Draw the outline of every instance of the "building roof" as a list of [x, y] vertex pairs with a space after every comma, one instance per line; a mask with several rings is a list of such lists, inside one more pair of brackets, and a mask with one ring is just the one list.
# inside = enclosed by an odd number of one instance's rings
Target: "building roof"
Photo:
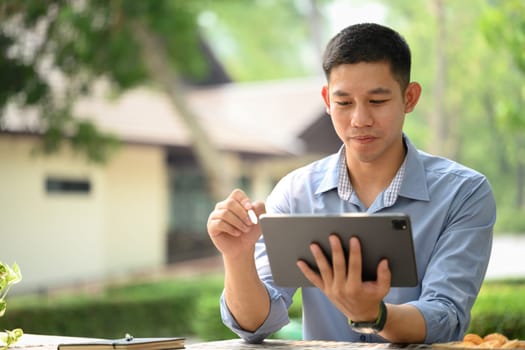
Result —
[[[323, 113], [324, 109], [320, 93], [323, 80], [319, 78], [287, 80], [250, 83], [229, 83], [193, 89], [185, 92], [189, 107], [199, 120], [212, 141], [219, 149], [231, 151], [270, 154], [301, 153], [302, 147], [299, 135]], [[173, 146], [191, 147], [191, 137], [177, 110], [165, 94], [152, 88], [140, 87], [126, 92], [114, 100], [107, 99], [103, 91], [76, 102], [75, 113], [80, 117], [94, 121], [102, 129], [115, 134], [125, 141]], [[4, 117], [3, 129], [12, 132], [38, 132], [38, 119], [34, 113], [27, 112], [21, 113], [11, 109]]]
[[192, 91], [189, 95], [190, 104], [197, 114], [202, 117], [205, 124], [209, 126], [217, 125], [217, 120], [233, 126], [245, 133], [245, 137], [250, 138], [255, 135], [258, 139], [262, 138], [292, 153], [301, 153], [304, 149], [302, 142], [298, 137], [300, 133], [322, 115], [325, 109], [321, 96], [322, 78], [313, 78], [270, 81], [251, 83], [235, 83], [225, 84], [211, 88]]

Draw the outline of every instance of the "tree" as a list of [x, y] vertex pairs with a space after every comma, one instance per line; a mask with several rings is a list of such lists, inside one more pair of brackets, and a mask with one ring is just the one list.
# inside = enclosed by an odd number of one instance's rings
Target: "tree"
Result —
[[514, 73], [513, 75], [518, 77], [518, 89], [511, 90], [508, 94], [503, 95], [496, 105], [494, 113], [498, 119], [495, 124], [506, 134], [510, 136], [514, 145], [512, 154], [515, 162], [515, 204], [517, 208], [525, 209], [525, 117], [522, 112], [525, 107], [525, 86], [523, 82], [525, 78], [525, 36], [525, 3], [519, 0], [495, 1], [490, 8], [485, 12], [481, 22], [481, 28], [490, 45], [496, 49], [503, 49], [511, 58], [509, 70]]
[[[91, 160], [103, 161], [107, 154], [107, 146], [114, 143], [114, 138], [99, 131], [90, 123], [73, 118], [71, 114], [72, 103], [81, 95], [88, 93], [96, 80], [104, 76], [110, 79], [118, 89], [122, 90], [153, 80], [173, 99], [193, 137], [197, 157], [208, 176], [211, 193], [219, 196], [218, 190], [225, 181], [216, 165], [221, 156], [215, 149], [195, 118], [185, 106], [179, 75], [174, 72], [179, 70], [196, 79], [205, 72], [206, 67], [199, 51], [197, 26], [195, 18], [197, 14], [196, 2], [170, 1], [103, 1], [93, 0], [85, 2], [73, 1], [7, 1], [2, 2], [1, 15], [4, 30], [0, 39], [2, 51], [2, 74], [7, 77], [8, 85], [2, 92], [0, 106], [5, 107], [9, 101], [22, 106], [33, 106], [38, 109], [45, 132], [44, 151], [51, 152], [57, 150], [64, 139], [69, 138], [74, 147], [85, 151]], [[54, 68], [65, 75], [64, 86], [59, 92], [47, 78]], [[25, 44], [28, 36], [34, 36], [38, 38], [31, 46]]]
[[[0, 4], [0, 70], [5, 82], [0, 90], [0, 130], [6, 127], [7, 122], [1, 119], [8, 105], [37, 109], [42, 127], [45, 131], [43, 147], [44, 152], [55, 152], [67, 138], [74, 148], [86, 153], [91, 160], [102, 161], [106, 160], [108, 147], [116, 143], [115, 137], [103, 133], [90, 123], [73, 118], [71, 114], [72, 105], [79, 96], [89, 93], [95, 81], [102, 77], [109, 79], [117, 92], [142, 84], [154, 84], [168, 95], [179, 112], [192, 137], [194, 152], [207, 176], [210, 190], [215, 198], [223, 197], [225, 191], [232, 187], [231, 178], [226, 178], [222, 168], [221, 155], [185, 103], [185, 83], [189, 80], [197, 82], [205, 76], [208, 68], [200, 50], [200, 41], [204, 34], [213, 35], [215, 30], [202, 30], [198, 22], [204, 12], [219, 14], [223, 28], [231, 28], [230, 33], [237, 41], [237, 51], [249, 64], [242, 65], [260, 73], [259, 67], [264, 66], [267, 78], [280, 71], [277, 67], [294, 67], [298, 75], [306, 72], [294, 59], [306, 36], [296, 25], [303, 17], [295, 4], [284, 2], [263, 4], [251, 1], [167, 0], [115, 0], [111, 1], [99, 0], [3, 0]], [[256, 19], [268, 22], [269, 14], [280, 14], [267, 31], [255, 31], [250, 27]], [[51, 84], [50, 77], [57, 70], [64, 75], [64, 86], [59, 90]], [[282, 28], [291, 24], [299, 34], [294, 36]], [[289, 65], [283, 65], [283, 57], [288, 61]]]
[[[450, 157], [485, 174], [492, 184], [498, 205], [498, 220], [496, 229], [516, 232], [525, 229], [525, 221], [521, 220], [524, 205], [525, 159], [524, 119], [522, 114], [524, 97], [523, 72], [525, 17], [523, 1], [515, 0], [506, 1], [472, 0], [467, 2], [443, 0], [429, 0], [417, 2], [397, 0], [394, 7], [389, 1], [382, 1], [388, 10], [386, 22], [401, 32], [410, 44], [413, 52], [413, 79], [422, 83], [423, 93], [416, 109], [407, 119], [405, 130], [419, 147]], [[440, 120], [431, 118], [441, 114]], [[440, 144], [438, 151], [435, 142]]]

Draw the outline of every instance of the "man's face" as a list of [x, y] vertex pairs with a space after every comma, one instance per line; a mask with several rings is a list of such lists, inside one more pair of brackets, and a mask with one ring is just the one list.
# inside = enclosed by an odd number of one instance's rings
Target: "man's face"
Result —
[[398, 82], [391, 73], [389, 64], [385, 62], [373, 63], [343, 64], [332, 69], [328, 85], [323, 88], [323, 97], [326, 105], [327, 111], [331, 116], [336, 132], [346, 147], [347, 161], [351, 163], [356, 161], [370, 163], [391, 161], [403, 151], [402, 132], [405, 114], [412, 111], [419, 97], [420, 89], [418, 83], [411, 83], [403, 92]]

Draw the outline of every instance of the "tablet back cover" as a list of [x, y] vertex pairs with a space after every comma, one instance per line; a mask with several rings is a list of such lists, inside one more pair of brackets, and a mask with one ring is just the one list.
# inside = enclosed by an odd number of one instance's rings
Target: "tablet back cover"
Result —
[[261, 216], [260, 223], [274, 280], [277, 285], [288, 287], [307, 287], [312, 285], [304, 276], [296, 265], [297, 259], [302, 259], [308, 262], [310, 266], [316, 269], [316, 264], [309, 247], [311, 242], [318, 242], [331, 262], [330, 248], [328, 238], [330, 234], [335, 233], [341, 238], [347, 257], [349, 240], [353, 235], [360, 239], [363, 258], [363, 264], [362, 277], [364, 281], [375, 280], [378, 262], [383, 258], [387, 258], [392, 275], [391, 287], [412, 287], [417, 285], [418, 281], [411, 229], [410, 218], [404, 214], [375, 214], [349, 213], [336, 216], [321, 215], [266, 214]]

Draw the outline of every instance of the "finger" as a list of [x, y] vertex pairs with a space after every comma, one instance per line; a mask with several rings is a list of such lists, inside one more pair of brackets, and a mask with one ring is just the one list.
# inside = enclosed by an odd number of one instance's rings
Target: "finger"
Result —
[[234, 211], [244, 223], [250, 226], [258, 223], [258, 214], [254, 212], [254, 213], [250, 214], [249, 211], [254, 209], [254, 205], [250, 201], [248, 197], [245, 192], [239, 189], [236, 189], [230, 194], [229, 199], [232, 200], [232, 204], [237, 203], [239, 204]]
[[387, 259], [382, 259], [378, 265], [377, 270], [377, 282], [380, 289], [385, 292], [385, 295], [387, 293], [390, 288], [391, 284], [391, 272], [389, 266], [389, 264]]
[[352, 280], [353, 283], [358, 283], [362, 282], [362, 259], [360, 243], [357, 237], [351, 237], [349, 244], [348, 270], [348, 279]]
[[342, 284], [345, 282], [347, 275], [347, 266], [346, 259], [340, 238], [337, 235], [333, 234], [329, 237], [332, 255], [332, 260], [333, 276], [334, 280]]
[[[228, 209], [237, 212], [245, 210], [245, 205], [250, 202], [248, 197], [244, 194], [243, 190], [235, 189], [227, 198], [220, 202], [218, 202], [215, 209]], [[251, 205], [248, 207], [251, 208]]]
[[243, 202], [246, 200], [248, 200], [248, 197], [245, 192], [240, 189], [237, 188], [232, 191], [229, 197], [230, 198], [237, 200], [239, 202]]
[[[242, 222], [246, 226], [251, 226], [252, 222], [247, 211], [251, 208], [251, 204], [248, 198], [242, 199], [241, 203], [238, 198], [236, 198], [232, 195], [228, 197], [228, 198], [221, 202], [217, 203], [215, 210], [219, 215], [224, 214], [225, 219], [231, 218], [231, 224], [238, 227], [241, 231], [242, 229], [237, 222]], [[232, 214], [238, 219], [235, 219], [231, 216]]]
[[235, 226], [231, 224], [227, 221], [223, 219], [215, 218], [211, 218], [208, 222], [208, 232], [211, 237], [215, 237], [220, 235], [225, 234], [238, 237], [246, 231], [243, 229], [239, 229]]
[[302, 260], [298, 260], [296, 264], [306, 278], [315, 286], [321, 289], [323, 288], [323, 281], [320, 275], [311, 268], [306, 262]]
[[265, 203], [261, 201], [256, 201], [252, 203], [252, 207], [256, 214], [259, 216], [266, 213]]
[[333, 273], [331, 264], [326, 257], [319, 244], [315, 243], [310, 244], [310, 249], [315, 260], [320, 276], [324, 283], [328, 283], [330, 284], [333, 279]]
[[240, 233], [249, 231], [249, 227], [243, 219], [237, 214], [234, 212], [239, 209], [230, 209], [227, 207], [235, 207], [235, 204], [231, 204], [218, 209], [214, 210], [210, 215], [208, 222], [208, 227], [210, 234], [214, 235], [218, 234], [222, 232], [230, 234], [237, 235], [235, 232], [237, 230], [240, 235]]

